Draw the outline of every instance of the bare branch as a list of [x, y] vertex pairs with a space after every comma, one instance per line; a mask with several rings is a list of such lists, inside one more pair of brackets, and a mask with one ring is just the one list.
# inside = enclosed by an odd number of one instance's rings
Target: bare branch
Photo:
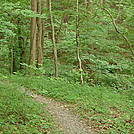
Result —
[[101, 8], [104, 10], [108, 13], [112, 21], [114, 27], [117, 33], [119, 33], [123, 38], [126, 42], [132, 54], [133, 56], [134, 54], [134, 53], [131, 47], [131, 45], [127, 37], [118, 29], [114, 19], [112, 15], [108, 9], [104, 8]]

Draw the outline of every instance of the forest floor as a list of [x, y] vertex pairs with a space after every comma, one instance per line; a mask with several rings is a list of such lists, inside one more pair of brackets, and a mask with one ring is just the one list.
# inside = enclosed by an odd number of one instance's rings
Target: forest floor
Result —
[[[58, 133], [62, 134], [94, 134], [96, 133], [90, 130], [92, 129], [88, 126], [87, 125], [85, 121], [81, 120], [80, 121], [80, 116], [75, 114], [70, 111], [69, 110], [63, 103], [59, 102], [47, 97], [42, 96], [31, 91], [23, 87], [21, 87], [17, 90], [20, 92], [21, 92], [26, 95], [32, 97], [33, 100], [38, 102], [44, 105], [45, 111], [49, 112], [49, 114], [53, 117], [54, 121], [54, 123], [58, 125], [60, 130]], [[5, 84], [9, 86], [9, 87], [13, 85], [7, 82], [0, 82], [0, 84], [5, 85]], [[52, 134], [55, 132], [49, 132], [48, 133]], [[47, 103], [47, 107], [46, 105]]]
[[18, 88], [19, 90], [20, 86], [19, 87], [14, 84], [9, 83], [11, 82], [0, 81], [0, 134], [62, 134], [62, 132], [60, 128], [54, 121], [50, 114], [43, 108], [47, 106], [45, 104], [43, 105], [35, 101], [33, 101], [33, 99], [25, 94], [17, 90]]
[[65, 107], [67, 106], [59, 102], [49, 98], [36, 94], [33, 92], [24, 88], [22, 88], [18, 90], [24, 93], [29, 96], [30, 96], [36, 101], [41, 103], [42, 104], [47, 104], [47, 107], [46, 105], [45, 110], [47, 110], [53, 117], [55, 121], [55, 123], [59, 125], [64, 134], [95, 134], [95, 132], [91, 131], [89, 127], [89, 126], [86, 125], [86, 122], [85, 122], [81, 120], [80, 121], [80, 116], [78, 115], [73, 114], [75, 113], [70, 112], [68, 108]]
[[[57, 131], [59, 132], [54, 132], [51, 134], [62, 134], [62, 131], [67, 134], [88, 134], [98, 132], [96, 133], [111, 134], [134, 134], [133, 128], [134, 120], [133, 116], [134, 96], [134, 90], [114, 90], [109, 87], [99, 86], [94, 86], [90, 87], [86, 85], [81, 85], [77, 83], [70, 82], [60, 79], [55, 80], [54, 78], [32, 77], [12, 75], [6, 76], [0, 74], [0, 81], [11, 83], [11, 85], [15, 86], [15, 89], [20, 89], [23, 93], [23, 97], [27, 93], [26, 97], [31, 96], [35, 101], [32, 102], [39, 102], [43, 106], [44, 112], [48, 111], [50, 114], [55, 120], [55, 124], [59, 123], [58, 124], [62, 130]], [[7, 96], [7, 93], [11, 96], [8, 91], [11, 91], [11, 87], [7, 84], [7, 91], [3, 96]], [[13, 104], [15, 102], [12, 100]], [[16, 106], [19, 104], [15, 105]]]

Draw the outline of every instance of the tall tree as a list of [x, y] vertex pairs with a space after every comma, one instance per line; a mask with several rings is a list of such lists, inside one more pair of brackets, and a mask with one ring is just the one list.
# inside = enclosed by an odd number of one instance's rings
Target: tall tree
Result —
[[[42, 26], [42, 38], [41, 43], [42, 41], [41, 45], [42, 43], [42, 52], [43, 54], [44, 46], [44, 30], [45, 32], [44, 23], [44, 19], [41, 20]], [[41, 14], [45, 13], [44, 12], [44, 10], [47, 6], [45, 5], [47, 5], [47, 1], [45, 0], [43, 0], [41, 4], [42, 10], [41, 9]]]
[[[37, 37], [37, 66], [38, 68], [41, 67], [43, 58], [43, 53], [42, 48], [43, 50], [42, 45], [42, 37], [43, 39], [42, 34], [42, 21], [40, 17], [37, 17], [37, 26], [38, 30]], [[41, 0], [38, 0], [37, 3], [37, 13], [41, 15]]]
[[52, 5], [51, 7], [52, 3], [51, 5], [51, 0], [49, 0], [49, 8], [50, 16], [51, 26], [52, 40], [53, 45], [54, 57], [54, 66], [55, 76], [57, 79], [58, 75], [58, 62], [57, 53], [57, 49], [55, 39], [55, 32], [53, 20], [52, 9]]
[[81, 74], [80, 78], [81, 76], [81, 82], [83, 85], [83, 81], [82, 70], [82, 62], [80, 56], [80, 50], [79, 37], [79, 0], [76, 0], [76, 38], [77, 52], [77, 57], [79, 66], [79, 70]]
[[[31, 20], [31, 30], [30, 45], [30, 55], [29, 64], [31, 65], [35, 65], [36, 59], [36, 25], [37, 21], [36, 23], [36, 17], [32, 17]], [[35, 0], [31, 0], [31, 8], [34, 13], [38, 12], [37, 11], [37, 1]]]
[[14, 37], [11, 37], [11, 42], [9, 54], [10, 56], [9, 55], [10, 65], [10, 73], [12, 74], [14, 70], [14, 67], [13, 69], [14, 65], [13, 66], [14, 62], [14, 58], [13, 51], [14, 41]]

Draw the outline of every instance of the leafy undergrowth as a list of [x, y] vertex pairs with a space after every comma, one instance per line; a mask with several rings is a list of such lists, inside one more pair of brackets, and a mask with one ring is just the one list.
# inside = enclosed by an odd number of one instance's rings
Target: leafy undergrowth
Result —
[[134, 104], [134, 99], [133, 101], [134, 95], [133, 89], [124, 91], [122, 90], [114, 90], [107, 87], [93, 86], [95, 87], [89, 87], [86, 85], [82, 86], [76, 83], [71, 83], [62, 79], [60, 79], [56, 80], [52, 78], [48, 79], [39, 77], [19, 77], [15, 75], [10, 75], [12, 76], [1, 77], [1, 79], [16, 83], [17, 83], [42, 95], [50, 97], [68, 104], [68, 107], [78, 113], [82, 115], [80, 116], [87, 121], [91, 126], [92, 124], [92, 128], [100, 133], [107, 134], [119, 134], [130, 134], [134, 133], [133, 128], [133, 116], [134, 108], [133, 110]]
[[0, 134], [46, 134], [51, 132], [52, 133], [58, 133], [59, 132], [52, 120], [46, 112], [44, 112], [43, 107], [39, 104], [35, 102], [33, 102], [31, 98], [28, 97], [21, 93], [20, 93], [16, 90], [17, 88], [16, 86], [12, 86], [7, 83], [6, 84], [0, 83]]

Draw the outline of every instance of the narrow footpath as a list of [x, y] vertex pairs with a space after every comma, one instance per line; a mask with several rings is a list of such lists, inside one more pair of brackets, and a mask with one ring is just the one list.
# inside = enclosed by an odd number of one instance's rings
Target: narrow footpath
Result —
[[79, 116], [75, 115], [72, 113], [62, 104], [61, 103], [51, 99], [43, 97], [43, 96], [36, 94], [34, 92], [24, 89], [26, 88], [22, 88], [18, 90], [24, 93], [29, 96], [31, 96], [34, 100], [38, 102], [47, 104], [46, 108], [44, 109], [46, 110], [53, 116], [55, 121], [60, 127], [64, 133], [65, 134], [96, 134], [95, 132], [91, 132], [85, 122], [79, 119]]

